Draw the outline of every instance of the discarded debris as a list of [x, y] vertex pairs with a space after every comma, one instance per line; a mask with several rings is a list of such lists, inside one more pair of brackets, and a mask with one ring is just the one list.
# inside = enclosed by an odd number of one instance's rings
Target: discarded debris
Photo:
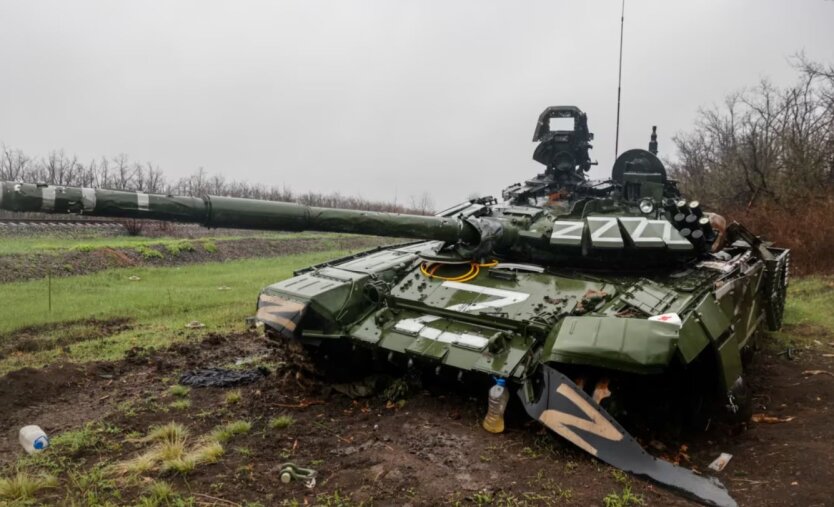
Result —
[[138, 281], [142, 279], [138, 276], [133, 275], [127, 278], [129, 279], [127, 280], [132, 281]]
[[733, 456], [728, 453], [723, 452], [707, 467], [715, 471], [720, 472], [725, 468]]
[[324, 400], [303, 400], [298, 403], [292, 404], [287, 404], [279, 403], [273, 404], [273, 406], [283, 408], [297, 408], [301, 409], [306, 408], [313, 405], [319, 405], [324, 404]]
[[264, 377], [269, 374], [269, 369], [262, 367], [248, 370], [232, 370], [220, 368], [208, 368], [189, 371], [182, 374], [179, 380], [180, 384], [196, 387], [232, 387], [252, 383]]
[[765, 423], [769, 424], [784, 423], [792, 421], [796, 417], [792, 416], [780, 417], [774, 416], [770, 416], [763, 413], [757, 413], [752, 415], [751, 420], [756, 423]]
[[227, 286], [220, 286], [216, 288], [218, 289], [216, 290], [221, 291], [226, 291], [231, 289], [231, 287]]
[[788, 360], [793, 360], [795, 357], [795, 349], [792, 347], [788, 346], [786, 349], [776, 354], [780, 356], [784, 355]]
[[40, 452], [46, 449], [49, 445], [49, 439], [45, 432], [37, 425], [29, 425], [22, 427], [19, 431], [19, 440], [21, 445], [29, 455]]
[[831, 376], [834, 376], [834, 373], [824, 370], [806, 370], [802, 372], [802, 374], [808, 376], [814, 376], [818, 375], [823, 374]]
[[283, 463], [280, 468], [280, 479], [282, 483], [287, 484], [295, 480], [303, 481], [305, 486], [309, 489], [315, 488], [316, 482], [316, 478], [317, 472], [313, 469], [301, 467], [293, 463]]
[[608, 387], [609, 386], [609, 382], [608, 378], [601, 378], [596, 384], [594, 390], [592, 398], [598, 404], [600, 404], [602, 400], [611, 396], [611, 392]]
[[206, 325], [198, 321], [194, 320], [185, 325], [185, 327], [191, 329], [195, 329], [204, 328], [205, 326]]

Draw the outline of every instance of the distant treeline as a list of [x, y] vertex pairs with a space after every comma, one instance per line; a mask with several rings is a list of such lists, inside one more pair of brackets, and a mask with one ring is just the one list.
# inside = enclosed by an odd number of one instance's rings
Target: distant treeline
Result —
[[158, 166], [148, 162], [144, 164], [130, 161], [127, 155], [122, 154], [111, 158], [104, 157], [84, 163], [75, 156], [68, 155], [62, 150], [52, 151], [45, 157], [32, 157], [19, 150], [0, 145], [2, 152], [0, 162], [0, 181], [42, 182], [57, 185], [103, 188], [107, 189], [194, 196], [217, 195], [299, 203], [312, 206], [328, 207], [417, 214], [431, 214], [433, 206], [431, 196], [426, 193], [419, 196], [412, 196], [408, 205], [393, 202], [373, 201], [359, 197], [345, 196], [338, 193], [325, 194], [312, 192], [296, 193], [286, 187], [277, 187], [226, 179], [221, 175], [209, 175], [201, 168], [190, 176], [176, 180], [169, 180]]
[[793, 61], [798, 74], [796, 85], [780, 88], [765, 80], [754, 87], [731, 94], [719, 105], [700, 110], [694, 127], [688, 132], [677, 135], [674, 140], [678, 151], [678, 160], [669, 165], [685, 194], [745, 224], [755, 232], [793, 250], [794, 266], [801, 272], [834, 272], [834, 132], [834, 65], [817, 63], [799, 55]]

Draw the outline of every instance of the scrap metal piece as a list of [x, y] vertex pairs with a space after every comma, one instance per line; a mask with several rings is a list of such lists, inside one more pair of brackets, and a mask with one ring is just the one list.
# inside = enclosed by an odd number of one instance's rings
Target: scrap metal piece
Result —
[[707, 467], [720, 473], [726, 466], [732, 458], [732, 454], [723, 452]]
[[595, 385], [592, 397], [593, 401], [598, 405], [605, 399], [611, 396], [612, 393], [608, 387], [609, 385], [609, 379], [604, 377], [599, 380]]
[[590, 454], [607, 463], [622, 470], [650, 478], [658, 483], [674, 489], [706, 505], [733, 507], [737, 505], [721, 482], [714, 478], [698, 476], [692, 471], [654, 457], [647, 453], [629, 433], [588, 395], [568, 378], [551, 367], [542, 365], [543, 385], [537, 399], [530, 399], [526, 394], [525, 386], [521, 387], [518, 392], [528, 414], [561, 436]]
[[313, 469], [301, 467], [293, 463], [289, 462], [281, 465], [279, 475], [281, 482], [287, 484], [294, 480], [303, 481], [305, 486], [309, 489], [315, 488], [317, 472]]

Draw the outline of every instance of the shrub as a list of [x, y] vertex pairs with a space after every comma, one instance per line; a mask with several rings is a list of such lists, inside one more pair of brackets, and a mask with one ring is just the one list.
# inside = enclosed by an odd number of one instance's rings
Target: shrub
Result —
[[194, 247], [192, 243], [188, 241], [179, 241], [172, 243], [165, 243], [165, 249], [173, 255], [176, 256], [183, 252], [189, 252], [194, 251]]
[[791, 248], [791, 275], [802, 275], [834, 272], [834, 231], [834, 198], [806, 200], [795, 207], [778, 206], [772, 203], [765, 202], [748, 209], [744, 208], [724, 210], [728, 220], [736, 220], [755, 234], [760, 236], [765, 240], [773, 242], [775, 247]]
[[153, 248], [146, 246], [142, 245], [138, 246], [133, 249], [145, 259], [164, 258], [164, 255], [159, 251]]

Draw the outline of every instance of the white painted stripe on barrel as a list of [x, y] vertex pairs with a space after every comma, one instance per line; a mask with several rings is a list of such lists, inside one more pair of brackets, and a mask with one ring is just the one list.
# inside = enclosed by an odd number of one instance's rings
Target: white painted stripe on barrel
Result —
[[145, 193], [137, 192], [137, 207], [139, 211], [149, 211], [149, 195]]
[[53, 211], [55, 206], [55, 197], [56, 191], [55, 187], [50, 186], [46, 186], [41, 189], [42, 202], [41, 211]]
[[90, 212], [94, 211], [96, 204], [96, 196], [95, 189], [89, 188], [81, 188], [82, 198], [82, 202], [83, 210]]

